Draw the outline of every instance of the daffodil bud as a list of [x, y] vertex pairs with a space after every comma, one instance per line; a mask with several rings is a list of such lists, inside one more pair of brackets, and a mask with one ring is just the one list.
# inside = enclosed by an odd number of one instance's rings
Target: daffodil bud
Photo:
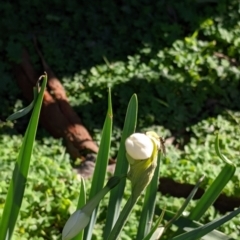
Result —
[[128, 216], [136, 203], [139, 197], [143, 191], [150, 182], [154, 174], [157, 164], [158, 151], [160, 150], [160, 138], [155, 132], [151, 131], [145, 134], [139, 133], [135, 133], [129, 136], [125, 141], [126, 155], [130, 167], [128, 172], [127, 177], [131, 182], [131, 194], [118, 219], [118, 221], [113, 228], [107, 239], [112, 240], [118, 239], [119, 234], [127, 220]]
[[140, 133], [134, 133], [127, 138], [125, 142], [126, 151], [129, 156], [135, 160], [139, 160], [148, 159], [152, 154], [154, 146], [152, 140], [146, 134]]
[[62, 234], [62, 240], [67, 240], [71, 239], [77, 235], [80, 231], [80, 230], [85, 228], [89, 222], [91, 217], [81, 210], [77, 210], [72, 214], [66, 223], [63, 229]]
[[132, 184], [132, 195], [134, 198], [138, 198], [147, 185], [148, 185], [152, 178], [157, 164], [157, 160], [158, 152], [160, 148], [160, 144], [159, 137], [155, 132], [151, 131], [145, 134], [139, 133], [135, 133], [131, 135], [127, 138], [125, 142], [126, 152], [126, 156], [128, 161], [130, 165], [130, 169], [128, 173], [128, 178]]

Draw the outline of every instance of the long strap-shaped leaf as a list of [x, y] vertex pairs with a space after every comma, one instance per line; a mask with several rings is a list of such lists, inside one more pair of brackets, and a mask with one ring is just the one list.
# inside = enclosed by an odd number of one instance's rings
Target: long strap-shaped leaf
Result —
[[209, 188], [206, 190], [204, 194], [198, 202], [196, 206], [191, 212], [189, 216], [190, 219], [198, 221], [212, 204], [213, 204], [222, 191], [223, 189], [226, 185], [232, 178], [235, 172], [236, 168], [234, 164], [225, 156], [221, 153], [219, 146], [219, 142], [218, 135], [216, 136], [215, 145], [215, 149], [217, 154], [220, 158], [221, 160], [225, 162], [225, 165], [222, 170], [219, 174], [215, 179]]
[[[123, 174], [127, 174], [128, 168], [128, 162], [126, 158], [125, 142], [126, 138], [134, 132], [136, 127], [137, 117], [138, 105], [137, 96], [135, 93], [131, 98], [129, 102], [125, 119], [120, 146], [119, 151], [117, 157], [117, 161], [114, 175], [119, 176]], [[125, 181], [122, 181], [116, 188], [111, 191], [110, 196], [108, 207], [106, 222], [104, 231], [103, 235], [103, 239], [107, 239], [107, 238], [119, 215], [121, 204], [122, 199], [125, 185]]]
[[[100, 145], [97, 157], [96, 162], [91, 188], [89, 196], [89, 200], [91, 199], [103, 188], [106, 172], [109, 156], [110, 145], [111, 141], [112, 127], [113, 117], [112, 108], [111, 93], [109, 88], [108, 103], [108, 109], [103, 128], [102, 133]], [[87, 240], [91, 240], [93, 228], [96, 221], [97, 211], [98, 211], [98, 207], [97, 206], [91, 217], [90, 223], [87, 227], [84, 232], [84, 239]]]
[[33, 94], [34, 98], [32, 102], [26, 107], [10, 115], [6, 120], [11, 120], [9, 121], [15, 120], [24, 116], [28, 113], [33, 109], [34, 105], [36, 102], [38, 95], [38, 87], [34, 87], [33, 90]]
[[[79, 196], [77, 208], [78, 209], [82, 208], [86, 203], [86, 194], [85, 183], [83, 178], [81, 178], [81, 183]], [[73, 240], [81, 240], [83, 239], [84, 231], [83, 229], [77, 236], [72, 239]]]
[[149, 232], [144, 238], [143, 240], [155, 240], [160, 238], [164, 230], [164, 229], [160, 224], [162, 221], [164, 216], [164, 212], [163, 210], [159, 218], [157, 219], [152, 228]]
[[[235, 210], [229, 214], [224, 216], [209, 223], [183, 234], [177, 236], [171, 239], [172, 240], [188, 240], [199, 239], [210, 232], [222, 225], [233, 218], [239, 214], [240, 214], [240, 208], [237, 208], [239, 209]], [[219, 238], [212, 238], [212, 240], [219, 240]]]
[[[182, 217], [182, 215], [179, 219], [174, 222], [174, 226], [175, 224], [178, 228], [182, 229], [184, 228], [187, 232], [193, 229], [203, 226], [204, 225], [197, 222], [191, 220], [186, 217]], [[202, 237], [202, 240], [235, 240], [234, 238], [230, 237], [219, 231], [215, 229], [214, 230], [206, 234]], [[164, 219], [169, 220], [173, 218], [175, 214], [175, 213], [169, 211], [165, 211], [164, 218]], [[158, 209], [156, 210], [160, 212], [164, 210], [161, 209]]]
[[36, 134], [39, 117], [41, 107], [43, 98], [43, 96], [47, 81], [47, 77], [48, 76], [44, 75], [40, 93], [39, 93], [32, 113], [31, 118], [24, 137], [23, 142], [17, 159], [8, 191], [1, 222], [0, 229], [0, 240], [10, 240], [14, 230], [15, 225], [19, 212], [21, 206], [27, 179], [28, 171], [33, 148], [33, 146]]
[[184, 202], [181, 207], [176, 213], [172, 219], [167, 223], [165, 227], [165, 231], [181, 216], [192, 199], [195, 195], [200, 185], [205, 177], [206, 176], [202, 176], [194, 187], [189, 195]]
[[159, 177], [160, 161], [163, 154], [158, 154], [157, 166], [152, 180], [148, 187], [147, 186], [146, 192], [144, 197], [144, 201], [143, 205], [139, 222], [138, 230], [136, 239], [143, 239], [150, 231], [151, 230], [154, 213], [156, 201], [157, 190], [159, 181]]

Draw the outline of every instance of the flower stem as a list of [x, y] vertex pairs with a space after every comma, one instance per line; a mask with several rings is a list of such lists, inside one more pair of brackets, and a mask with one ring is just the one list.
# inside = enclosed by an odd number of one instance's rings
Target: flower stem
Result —
[[121, 231], [127, 220], [129, 215], [131, 212], [133, 208], [139, 197], [140, 196], [137, 196], [131, 195], [124, 207], [117, 221], [109, 235], [107, 239], [108, 240], [117, 240]]

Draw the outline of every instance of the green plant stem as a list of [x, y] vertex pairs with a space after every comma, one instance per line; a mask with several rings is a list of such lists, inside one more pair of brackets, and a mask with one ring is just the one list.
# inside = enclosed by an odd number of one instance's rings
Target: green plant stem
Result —
[[162, 154], [158, 154], [157, 165], [156, 169], [155, 169], [153, 178], [151, 182], [148, 186], [145, 193], [143, 206], [139, 222], [138, 230], [136, 239], [142, 239], [150, 232], [153, 220], [154, 213], [156, 201], [157, 190], [159, 181], [159, 177], [160, 161], [162, 157]]
[[132, 195], [131, 195], [124, 207], [115, 225], [110, 233], [110, 234], [107, 239], [108, 240], [117, 240], [121, 231], [127, 220], [133, 208], [139, 197], [140, 196]]

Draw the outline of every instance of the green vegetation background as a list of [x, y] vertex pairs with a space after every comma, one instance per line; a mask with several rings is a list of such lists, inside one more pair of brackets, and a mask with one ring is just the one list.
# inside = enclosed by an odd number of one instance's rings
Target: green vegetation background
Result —
[[[240, 5], [238, 0], [213, 0], [155, 1], [151, 0], [83, 1], [35, 1], [25, 1], [5, 2], [0, 4], [1, 21], [0, 26], [1, 35], [0, 42], [0, 121], [0, 216], [2, 210], [12, 169], [28, 120], [28, 116], [13, 123], [5, 122], [6, 117], [27, 104], [14, 80], [12, 65], [19, 62], [22, 46], [29, 50], [35, 68], [42, 74], [42, 67], [33, 46], [33, 36], [37, 37], [44, 57], [53, 70], [62, 81], [70, 101], [95, 139], [99, 141], [107, 106], [107, 86], [112, 88], [114, 119], [114, 131], [112, 141], [112, 158], [116, 155], [127, 104], [132, 94], [137, 93], [139, 100], [139, 112], [138, 131], [153, 129], [165, 138], [174, 137], [173, 145], [167, 147], [167, 156], [161, 169], [161, 175], [173, 178], [179, 182], [195, 183], [204, 172], [207, 176], [203, 186], [207, 187], [220, 170], [221, 164], [214, 151], [214, 134], [220, 130], [222, 148], [224, 153], [239, 166], [240, 134], [239, 128], [240, 116], [240, 71], [239, 67], [240, 39]], [[40, 127], [37, 138], [25, 199], [16, 231], [15, 239], [60, 239], [60, 233], [69, 213], [74, 209], [79, 185], [77, 178], [71, 169], [70, 160], [60, 140], [53, 139]], [[240, 196], [239, 167], [235, 176], [225, 189], [225, 193], [230, 196]], [[132, 239], [136, 232], [138, 208], [130, 223], [125, 227], [122, 239]], [[240, 221], [235, 219], [220, 229], [238, 239]], [[178, 208], [183, 199], [170, 198], [159, 196], [159, 204], [165, 204], [170, 209], [174, 210]], [[102, 204], [100, 219], [95, 231], [96, 240], [101, 231], [106, 208]], [[220, 214], [212, 208], [202, 221], [209, 221]]]

